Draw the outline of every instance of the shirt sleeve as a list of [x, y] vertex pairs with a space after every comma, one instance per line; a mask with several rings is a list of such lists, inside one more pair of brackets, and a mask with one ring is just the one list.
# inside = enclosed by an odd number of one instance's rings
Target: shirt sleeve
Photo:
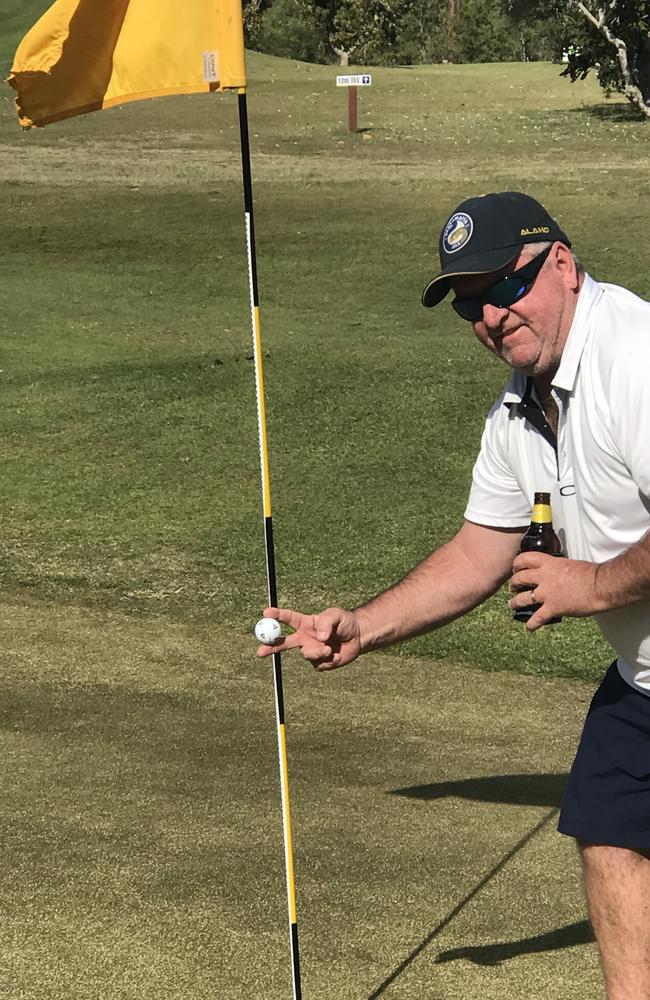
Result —
[[528, 524], [531, 514], [530, 500], [526, 497], [508, 459], [507, 452], [510, 418], [509, 411], [501, 398], [489, 412], [482, 437], [481, 448], [473, 472], [473, 481], [464, 517], [468, 520], [483, 525], [495, 527], [522, 527]]

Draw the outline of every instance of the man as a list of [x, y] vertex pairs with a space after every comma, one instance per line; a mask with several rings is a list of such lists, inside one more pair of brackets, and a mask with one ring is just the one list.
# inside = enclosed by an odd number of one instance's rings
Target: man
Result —
[[[449, 218], [440, 237], [441, 272], [423, 290], [423, 305], [433, 308], [452, 291], [454, 310], [471, 323], [479, 341], [513, 370], [505, 391], [489, 412], [462, 528], [397, 584], [354, 611], [332, 608], [311, 617], [284, 608], [266, 611], [296, 630], [275, 647], [260, 646], [259, 655], [298, 647], [318, 671], [342, 667], [360, 655], [443, 625], [480, 604], [510, 577], [511, 609], [540, 604], [526, 626], [533, 631], [557, 616], [594, 616], [618, 655], [592, 701], [560, 815], [559, 831], [576, 838], [582, 858], [588, 904], [602, 958], [609, 1000], [650, 999], [650, 450], [650, 305], [620, 287], [595, 283], [572, 255], [570, 240], [540, 204], [524, 194], [507, 192], [466, 200]], [[536, 490], [551, 493], [554, 522], [569, 558], [559, 559], [537, 553], [517, 554]]]

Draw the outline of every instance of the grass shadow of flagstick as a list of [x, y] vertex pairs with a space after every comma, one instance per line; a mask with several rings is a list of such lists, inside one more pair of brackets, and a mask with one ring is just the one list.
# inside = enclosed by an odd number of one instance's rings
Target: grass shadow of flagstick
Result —
[[454, 908], [417, 946], [369, 996], [367, 1000], [377, 1000], [406, 970], [413, 962], [430, 944], [505, 866], [514, 857], [560, 812], [557, 808], [553, 808], [523, 837], [510, 850]]

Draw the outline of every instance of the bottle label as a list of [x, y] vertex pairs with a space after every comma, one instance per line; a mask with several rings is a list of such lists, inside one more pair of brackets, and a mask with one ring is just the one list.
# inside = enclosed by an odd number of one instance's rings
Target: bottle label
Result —
[[531, 520], [532, 523], [552, 523], [552, 518], [551, 507], [547, 504], [535, 504], [533, 508]]

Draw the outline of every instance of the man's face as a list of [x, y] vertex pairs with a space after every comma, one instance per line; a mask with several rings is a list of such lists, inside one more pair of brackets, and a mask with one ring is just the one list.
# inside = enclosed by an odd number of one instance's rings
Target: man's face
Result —
[[[511, 367], [530, 375], [552, 374], [557, 370], [575, 309], [575, 297], [570, 286], [578, 281], [570, 251], [561, 244], [555, 243], [527, 295], [507, 308], [484, 304], [482, 319], [472, 324], [476, 336], [484, 346]], [[538, 254], [524, 246], [518, 258], [501, 270], [487, 275], [465, 276], [452, 279], [452, 289], [458, 299], [480, 295], [507, 274], [522, 267]]]

